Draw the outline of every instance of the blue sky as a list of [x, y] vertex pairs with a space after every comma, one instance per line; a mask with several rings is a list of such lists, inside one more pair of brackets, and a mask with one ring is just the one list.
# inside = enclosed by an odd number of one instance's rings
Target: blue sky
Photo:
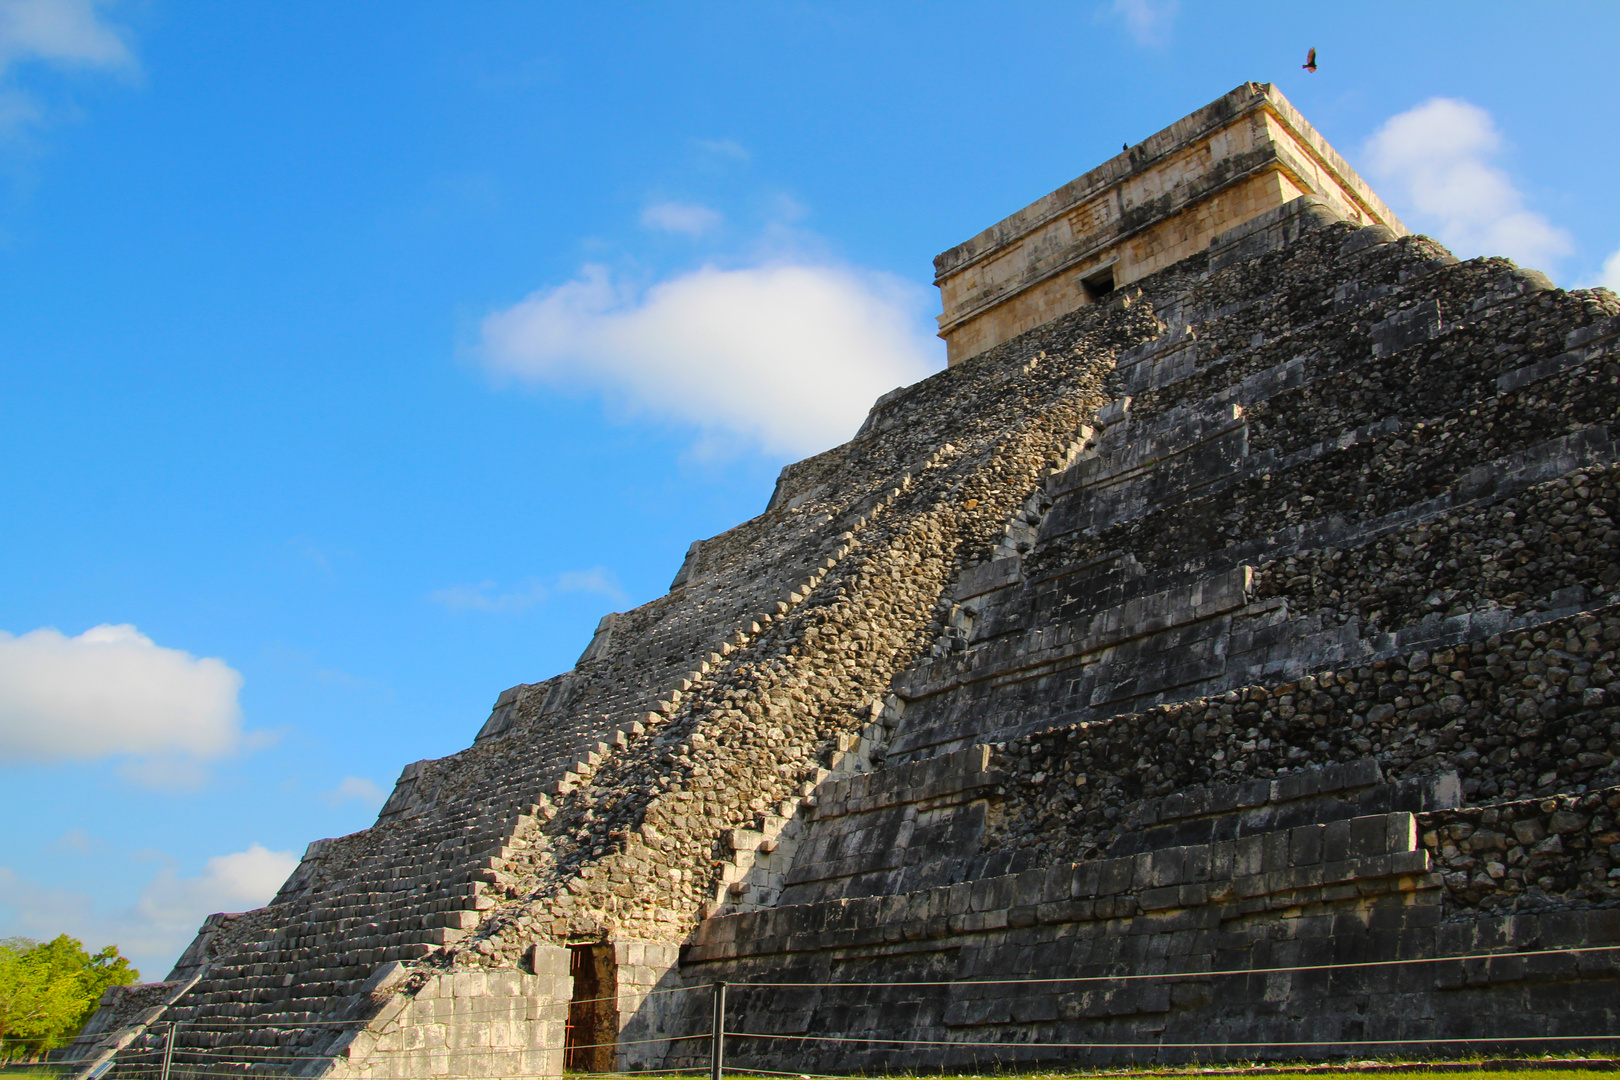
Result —
[[[760, 512], [782, 464], [846, 439], [877, 394], [943, 366], [931, 257], [1246, 80], [1274, 81], [1413, 228], [1442, 236], [1462, 254], [1511, 253], [1570, 287], [1619, 280], [1617, 6], [1490, 4], [1291, 7], [1260, 23], [1225, 5], [1142, 3], [389, 4], [0, 1], [0, 846], [0, 932], [117, 942], [157, 979], [207, 912], [262, 903], [308, 840], [364, 828], [403, 764], [465, 747], [500, 690], [569, 668], [599, 617], [663, 593], [688, 544]], [[1299, 69], [1312, 45], [1321, 70]]]

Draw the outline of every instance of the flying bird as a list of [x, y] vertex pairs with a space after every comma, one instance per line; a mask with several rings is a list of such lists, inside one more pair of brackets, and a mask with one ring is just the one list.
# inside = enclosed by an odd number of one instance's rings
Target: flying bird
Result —
[[1307, 59], [1305, 63], [1302, 67], [1306, 70], [1314, 73], [1317, 69], [1316, 56], [1317, 50], [1313, 47], [1309, 49]]

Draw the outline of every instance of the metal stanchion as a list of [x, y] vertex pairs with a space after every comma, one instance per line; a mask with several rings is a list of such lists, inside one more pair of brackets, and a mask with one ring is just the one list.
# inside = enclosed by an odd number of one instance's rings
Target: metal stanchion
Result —
[[726, 982], [718, 981], [713, 984], [713, 1015], [710, 1072], [710, 1080], [722, 1080], [724, 1039], [724, 1017], [726, 993]]
[[162, 1063], [160, 1080], [169, 1080], [176, 1026], [176, 1022], [170, 1021], [167, 1025]]

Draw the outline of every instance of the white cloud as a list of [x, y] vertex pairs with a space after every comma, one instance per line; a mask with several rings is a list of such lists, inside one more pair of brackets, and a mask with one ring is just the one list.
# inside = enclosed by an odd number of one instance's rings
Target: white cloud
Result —
[[823, 450], [852, 436], [875, 398], [898, 385], [913, 383], [941, 366], [942, 346], [915, 323], [931, 300], [920, 287], [895, 277], [822, 264], [786, 261], [738, 269], [708, 266], [660, 283], [641, 293], [614, 281], [606, 268], [588, 265], [576, 281], [536, 292], [510, 309], [490, 315], [483, 324], [483, 356], [490, 369], [539, 384], [599, 389], [643, 413], [700, 427], [706, 436], [735, 436], [761, 445], [769, 452], [797, 456]]
[[529, 579], [514, 592], [498, 593], [496, 581], [487, 579], [475, 585], [458, 585], [436, 590], [428, 595], [431, 600], [453, 611], [472, 610], [495, 613], [506, 613], [527, 610], [549, 597], [549, 590], [537, 580]]
[[132, 626], [103, 624], [72, 639], [49, 627], [16, 636], [0, 631], [0, 758], [33, 761], [85, 760], [136, 754], [134, 778], [160, 785], [201, 766], [197, 763], [235, 751], [242, 743], [238, 694], [243, 677], [219, 658], [198, 658], [181, 650], [159, 646]]
[[270, 850], [255, 842], [245, 851], [209, 858], [201, 876], [193, 878], [178, 877], [171, 866], [162, 867], [141, 894], [135, 909], [153, 924], [161, 926], [196, 926], [209, 914], [222, 911], [243, 911], [267, 903], [300, 861], [292, 852]]
[[55, 847], [62, 851], [83, 855], [88, 855], [105, 846], [95, 839], [84, 828], [73, 828], [64, 833], [55, 843]]
[[751, 157], [750, 152], [738, 143], [729, 139], [698, 140], [697, 145], [700, 149], [717, 156], [746, 161]]
[[116, 770], [122, 778], [138, 786], [156, 790], [177, 791], [194, 791], [203, 787], [208, 779], [208, 769], [194, 757], [162, 756], [150, 758], [137, 758], [121, 762]]
[[587, 570], [563, 572], [550, 587], [538, 578], [526, 578], [511, 591], [501, 592], [495, 580], [487, 579], [475, 585], [456, 585], [430, 592], [429, 599], [453, 611], [479, 611], [491, 613], [514, 613], [530, 609], [555, 595], [578, 593], [595, 593], [620, 602], [626, 598], [614, 575], [604, 567], [595, 567]]
[[669, 232], [682, 233], [696, 237], [719, 225], [723, 218], [718, 212], [699, 204], [665, 202], [646, 207], [641, 216], [641, 223], [647, 227]]
[[1616, 292], [1620, 292], [1620, 250], [1616, 250], [1605, 260], [1594, 284], [1604, 287]]
[[118, 28], [103, 20], [97, 11], [101, 5], [89, 0], [0, 0], [0, 72], [16, 61], [35, 59], [62, 65], [116, 68], [132, 68], [135, 61]]
[[574, 593], [583, 593], [594, 594], [621, 601], [627, 598], [612, 572], [603, 567], [594, 567], [587, 570], [564, 572], [558, 576], [556, 590], [559, 594]]
[[39, 101], [31, 95], [15, 89], [0, 88], [0, 135], [17, 132], [31, 125], [37, 125], [45, 119], [43, 107]]
[[1503, 148], [1503, 139], [1489, 112], [1464, 100], [1435, 98], [1389, 119], [1373, 136], [1367, 148], [1373, 174], [1394, 183], [1408, 210], [1402, 210], [1408, 224], [1431, 230], [1460, 256], [1505, 255], [1529, 267], [1544, 268], [1573, 249], [1570, 236], [1539, 214], [1525, 208], [1525, 198], [1505, 172], [1490, 162]]
[[1128, 32], [1138, 45], [1149, 47], [1163, 45], [1168, 39], [1174, 18], [1179, 8], [1178, 0], [1114, 0], [1108, 9], [1109, 14], [1123, 21]]
[[247, 911], [269, 901], [299, 861], [292, 852], [272, 851], [255, 842], [246, 850], [209, 859], [199, 877], [181, 877], [169, 858], [158, 856], [163, 863], [131, 907], [109, 910], [100, 908], [90, 894], [48, 886], [23, 878], [5, 866], [0, 868], [0, 936], [17, 934], [46, 939], [65, 932], [83, 940], [93, 950], [112, 943], [133, 960], [146, 980], [162, 979], [209, 913]]
[[386, 798], [386, 793], [374, 782], [365, 778], [347, 775], [332, 791], [327, 793], [324, 798], [328, 805], [336, 806], [349, 801], [357, 801], [369, 807], [380, 807]]
[[[58, 68], [99, 70], [134, 74], [139, 66], [125, 39], [125, 31], [102, 18], [99, 9], [105, 6], [95, 0], [0, 0], [0, 77], [11, 83], [17, 78], [17, 69], [31, 63], [42, 63]], [[29, 131], [76, 113], [73, 108], [51, 104], [45, 96], [15, 85], [0, 85], [0, 138], [23, 141]]]
[[348, 690], [378, 692], [391, 697], [393, 692], [382, 682], [373, 678], [354, 675], [337, 668], [324, 667], [315, 669], [313, 673], [315, 680], [323, 685], [340, 687]]
[[326, 576], [335, 576], [334, 562], [341, 557], [351, 556], [352, 552], [323, 543], [305, 535], [290, 537], [286, 542], [287, 547], [302, 559], [318, 569]]

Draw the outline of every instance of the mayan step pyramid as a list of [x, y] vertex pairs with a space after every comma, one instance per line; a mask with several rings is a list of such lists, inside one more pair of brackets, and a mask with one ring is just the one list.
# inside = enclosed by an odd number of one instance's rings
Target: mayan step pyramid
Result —
[[210, 918], [167, 982], [111, 992], [73, 1055], [85, 1071], [149, 1072], [170, 1038], [174, 1064], [204, 1074], [470, 1078], [707, 1065], [712, 982], [729, 982], [726, 1056], [735, 1067], [811, 1073], [1089, 1062], [1370, 1056], [1402, 1039], [1456, 1053], [1578, 1048], [1616, 1028], [1620, 911], [1620, 511], [1618, 299], [1605, 289], [1566, 291], [1500, 257], [1463, 261], [1404, 227], [1273, 86], [1248, 83], [936, 259], [950, 368], [881, 398], [851, 442], [786, 468], [763, 514], [692, 547], [667, 596], [605, 619], [571, 672], [505, 691], [470, 748], [406, 767], [374, 827], [315, 844], [268, 907]]

